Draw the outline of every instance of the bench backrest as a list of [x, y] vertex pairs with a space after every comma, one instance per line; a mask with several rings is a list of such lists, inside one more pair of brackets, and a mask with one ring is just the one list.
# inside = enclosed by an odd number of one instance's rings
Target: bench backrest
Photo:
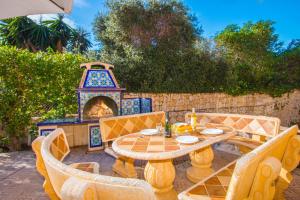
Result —
[[51, 154], [58, 160], [61, 161], [63, 161], [66, 156], [70, 153], [70, 150], [68, 142], [65, 134], [64, 131], [56, 137], [51, 144], [50, 147]]
[[[52, 132], [46, 137], [42, 136], [36, 139], [33, 143], [33, 147], [37, 157], [37, 167], [39, 172], [41, 171], [44, 173], [41, 173], [45, 178], [44, 188], [48, 195], [53, 199], [62, 199], [61, 191], [65, 183], [67, 185], [75, 179], [82, 183], [89, 184], [94, 190], [95, 196], [99, 199], [109, 199], [113, 200], [118, 199], [122, 196], [128, 197], [128, 199], [139, 200], [145, 199], [150, 200], [155, 199], [154, 193], [150, 185], [146, 181], [135, 179], [128, 179], [115, 177], [105, 176], [97, 174], [94, 174], [76, 169], [61, 162], [62, 155], [56, 149], [60, 149], [61, 141], [65, 136], [63, 129], [59, 128]], [[65, 149], [64, 145], [61, 149]]]
[[[236, 131], [238, 131], [266, 137], [272, 137], [278, 134], [279, 133], [280, 125], [280, 119], [275, 117], [256, 116], [250, 115], [231, 114], [215, 113], [196, 113], [197, 115], [197, 122], [200, 126], [204, 126], [209, 123], [213, 123], [222, 124], [235, 128]], [[188, 113], [186, 113], [185, 118], [186, 121], [190, 120], [191, 112]]]
[[[229, 186], [227, 194], [226, 199], [235, 200], [246, 199], [249, 195], [250, 191], [253, 186], [253, 182], [255, 178], [256, 173], [260, 163], [266, 159], [272, 157], [278, 159], [281, 163], [284, 158], [284, 155], [289, 145], [294, 142], [293, 139], [297, 136], [298, 126], [293, 126], [276, 136], [266, 142], [252, 151], [248, 153], [239, 159], [236, 164]], [[299, 161], [297, 159], [297, 164]]]
[[106, 142], [111, 141], [121, 136], [129, 134], [138, 132], [141, 130], [149, 128], [155, 128], [157, 123], [161, 123], [164, 127], [165, 121], [165, 113], [163, 112], [151, 112], [153, 113], [138, 114], [122, 116], [113, 117], [105, 118], [101, 118], [99, 123], [101, 132], [102, 141]]

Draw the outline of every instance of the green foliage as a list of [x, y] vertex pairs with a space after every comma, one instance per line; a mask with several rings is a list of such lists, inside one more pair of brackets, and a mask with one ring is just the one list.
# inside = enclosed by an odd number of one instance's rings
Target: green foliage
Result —
[[[266, 93], [277, 96], [296, 88], [300, 88], [300, 40], [293, 40], [285, 50], [279, 41], [271, 21], [248, 22], [242, 26], [229, 25], [215, 37], [213, 41], [203, 38], [195, 17], [191, 16], [188, 10], [180, 1], [172, 0], [107, 0], [108, 13], [97, 15], [94, 24], [94, 33], [101, 46], [101, 51], [92, 50], [85, 52], [92, 45], [87, 39], [88, 33], [80, 29], [74, 30], [64, 24], [62, 16], [50, 21], [36, 23], [26, 17], [14, 18], [3, 21], [0, 25], [0, 44], [5, 45], [12, 45], [17, 47], [0, 46], [0, 125], [4, 128], [6, 135], [0, 137], [0, 147], [10, 142], [15, 144], [26, 132], [33, 132], [33, 129], [28, 130], [32, 116], [41, 116], [45, 118], [62, 117], [69, 113], [75, 113], [77, 109], [76, 89], [83, 71], [79, 69], [79, 64], [88, 60], [82, 56], [66, 53], [62, 54], [54, 53], [67, 47], [71, 51], [75, 53], [85, 53], [89, 60], [99, 60], [116, 65], [115, 74], [121, 85], [131, 92], [224, 92], [235, 95], [257, 92]], [[21, 50], [16, 48], [31, 50]]]
[[280, 77], [280, 82], [278, 82], [282, 85], [288, 85], [291, 87], [295, 88], [299, 88], [300, 86], [300, 39], [298, 40], [293, 40], [285, 51], [282, 52], [279, 56], [279, 60], [277, 68], [278, 73], [278, 77]]
[[76, 32], [70, 26], [63, 21], [64, 15], [60, 14], [59, 14], [57, 19], [47, 20], [43, 22], [52, 32], [53, 34], [50, 39], [52, 40], [56, 50], [60, 52], [64, 51], [63, 50], [63, 47], [66, 47], [68, 43], [68, 41], [71, 37], [71, 35], [72, 31]]
[[27, 49], [33, 52], [39, 51], [45, 51], [51, 47], [54, 51], [62, 52], [64, 48], [67, 48], [71, 51], [78, 53], [83, 53], [87, 51], [90, 46], [91, 48], [91, 43], [88, 38], [90, 36], [82, 29], [74, 29], [64, 22], [64, 16], [60, 14], [56, 18], [50, 19], [52, 20], [41, 21], [37, 23], [27, 17], [18, 17], [4, 20], [0, 22], [0, 44], [6, 45], [10, 45], [18, 47], [18, 48]]
[[281, 48], [281, 43], [278, 43], [278, 35], [274, 34], [273, 22], [269, 21], [259, 21], [255, 23], [250, 22], [246, 23], [241, 27], [234, 25], [229, 25], [221, 32], [215, 37], [215, 41], [219, 47], [224, 47], [226, 54], [233, 63], [242, 62], [246, 63], [255, 67], [259, 67], [265, 64], [265, 60], [271, 56]]
[[[266, 92], [275, 96], [279, 95], [296, 87], [299, 87], [299, 84], [294, 85], [299, 81], [296, 71], [299, 70], [299, 62], [300, 56], [299, 51], [295, 50], [297, 44], [292, 45], [288, 50], [284, 51], [280, 42], [278, 42], [278, 35], [276, 35], [273, 26], [274, 22], [268, 21], [259, 21], [256, 23], [248, 22], [241, 27], [234, 25], [229, 25], [215, 37], [217, 47], [221, 49], [224, 57], [225, 57], [229, 67], [227, 74], [227, 86], [225, 91], [232, 94], [242, 94], [250, 92]], [[295, 73], [294, 79], [288, 82], [289, 74], [294, 71]], [[293, 69], [294, 70], [288, 69], [289, 64]]]
[[[200, 37], [201, 30], [197, 29], [195, 25], [195, 18], [189, 15], [186, 7], [180, 2], [171, 0], [161, 1], [143, 1], [141, 0], [129, 1], [118, 0], [120, 1], [108, 1], [107, 5], [110, 11], [107, 15], [99, 15], [96, 19], [94, 25], [94, 31], [96, 36], [102, 45], [101, 60], [115, 64], [117, 66], [115, 72], [116, 76], [127, 89], [131, 91], [161, 92], [168, 91], [178, 92], [189, 91], [199, 91], [198, 87], [201, 83], [202, 73], [198, 74], [195, 72], [210, 71], [216, 70], [210, 68], [214, 67], [209, 58], [196, 51], [194, 44]], [[194, 79], [199, 80], [196, 85]], [[201, 60], [206, 57], [209, 60]], [[207, 88], [201, 87], [204, 91]]]
[[88, 51], [89, 48], [92, 47], [92, 44], [87, 38], [91, 35], [83, 29], [81, 28], [79, 28], [74, 31], [73, 29], [71, 36], [68, 48], [69, 50], [75, 53], [80, 53], [82, 54]]
[[0, 48], [0, 100], [1, 104], [0, 109], [0, 123], [4, 128], [5, 132], [11, 141], [21, 138], [24, 134], [31, 122], [31, 117], [38, 116], [42, 116], [43, 118], [62, 117], [67, 113], [75, 113], [77, 110], [77, 101], [75, 88], [78, 86], [82, 72], [79, 68], [80, 63], [87, 61], [82, 56], [67, 53], [63, 54], [48, 52], [31, 53], [28, 51], [4, 46]]
[[196, 19], [190, 15], [188, 10], [180, 1], [168, 0], [145, 1], [141, 0], [107, 0], [108, 13], [97, 15], [94, 24], [94, 32], [102, 48], [100, 55], [102, 60], [116, 65], [115, 73], [118, 79], [129, 91], [148, 92], [224, 92], [235, 95], [257, 92], [262, 92], [277, 96], [294, 88], [299, 88], [299, 41], [295, 40], [287, 50], [283, 49], [274, 30], [273, 22], [269, 21], [247, 22], [243, 26], [229, 25], [215, 37], [215, 41], [210, 41], [201, 37], [201, 29], [197, 28]]

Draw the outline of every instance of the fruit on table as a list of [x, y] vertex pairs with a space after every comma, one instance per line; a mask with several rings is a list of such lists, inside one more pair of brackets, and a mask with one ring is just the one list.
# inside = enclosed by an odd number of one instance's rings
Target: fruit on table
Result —
[[177, 132], [181, 133], [186, 132], [192, 132], [192, 130], [193, 130], [191, 125], [180, 125], [176, 127]]

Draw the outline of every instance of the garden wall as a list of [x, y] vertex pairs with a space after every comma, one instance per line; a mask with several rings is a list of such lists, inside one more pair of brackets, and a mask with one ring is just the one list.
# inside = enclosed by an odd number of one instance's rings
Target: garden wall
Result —
[[265, 94], [252, 94], [240, 96], [233, 96], [222, 93], [198, 93], [194, 94], [184, 93], [128, 93], [124, 94], [124, 98], [134, 98], [139, 97], [148, 98], [152, 98], [153, 103], [152, 105], [153, 111], [157, 111], [161, 110], [169, 112], [171, 122], [184, 120], [184, 114], [189, 111], [195, 106], [197, 112], [216, 112], [249, 114], [271, 116], [279, 117], [283, 126], [287, 126], [294, 123], [300, 124], [300, 90], [296, 90], [285, 94], [280, 97], [276, 97], [274, 98]]

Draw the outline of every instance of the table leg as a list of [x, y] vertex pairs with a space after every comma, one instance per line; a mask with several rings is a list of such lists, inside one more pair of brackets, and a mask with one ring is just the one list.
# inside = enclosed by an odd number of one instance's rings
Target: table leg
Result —
[[137, 173], [134, 166], [134, 160], [129, 158], [121, 157], [119, 158], [117, 158], [113, 166], [113, 171], [122, 176], [122, 177], [131, 178], [137, 178]]
[[148, 183], [150, 183], [156, 193], [165, 193], [170, 192], [173, 188], [173, 184], [175, 177], [175, 169], [172, 160], [163, 160], [159, 161], [148, 161], [144, 171], [144, 176]]
[[197, 183], [204, 178], [212, 174], [214, 171], [211, 167], [214, 156], [213, 150], [212, 150], [211, 146], [208, 146], [208, 147], [192, 152], [189, 154], [191, 161], [192, 166], [191, 167], [187, 169], [186, 173], [189, 180], [195, 183]]

